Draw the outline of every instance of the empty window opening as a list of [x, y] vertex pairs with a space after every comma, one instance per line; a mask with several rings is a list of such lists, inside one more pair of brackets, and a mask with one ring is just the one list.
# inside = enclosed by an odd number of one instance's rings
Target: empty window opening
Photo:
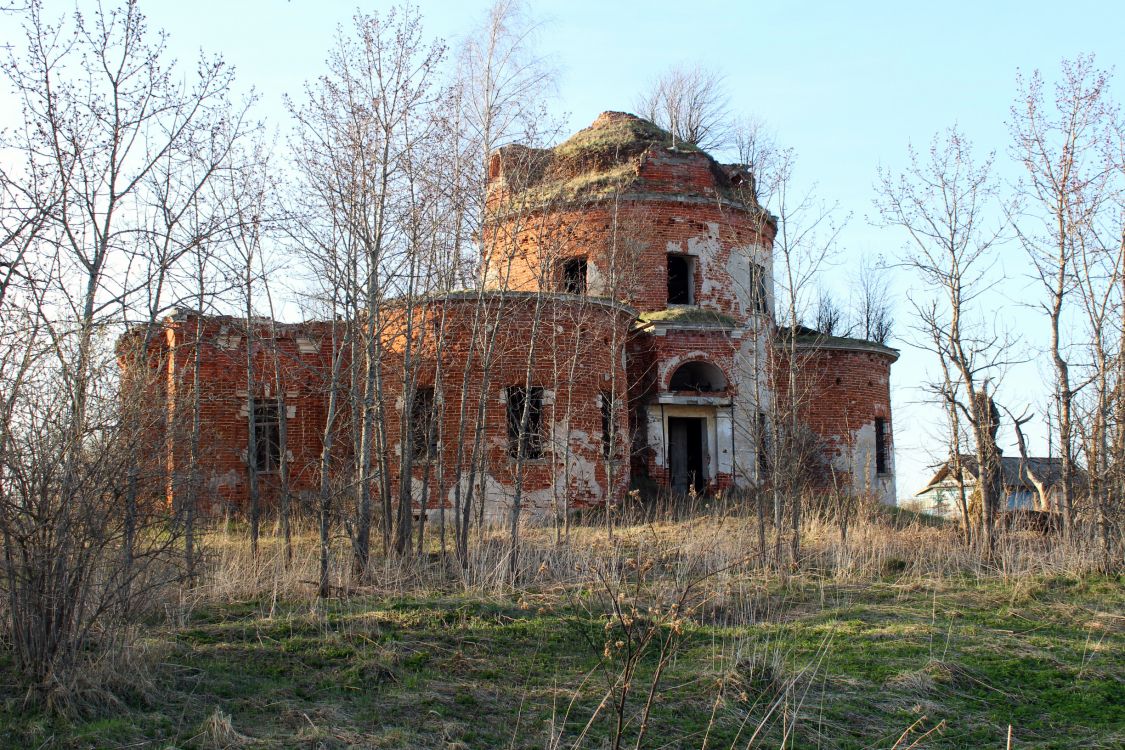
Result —
[[701, 393], [707, 393], [723, 391], [727, 389], [727, 382], [719, 368], [707, 362], [695, 361], [682, 364], [673, 374], [669, 383], [669, 389], [673, 391], [693, 391]]
[[763, 412], [758, 412], [757, 419], [757, 426], [758, 430], [757, 441], [757, 461], [758, 465], [759, 479], [765, 479], [769, 474], [768, 433], [768, 425], [767, 414]]
[[509, 445], [509, 453], [513, 458], [540, 459], [543, 453], [543, 387], [526, 388], [522, 386], [512, 386], [507, 389], [507, 418]]
[[587, 293], [587, 283], [588, 263], [586, 257], [575, 257], [567, 259], [562, 262], [560, 291], [564, 293], [582, 295]]
[[418, 388], [415, 392], [411, 406], [410, 431], [410, 445], [412, 458], [419, 460], [427, 460], [437, 455], [437, 436], [436, 423], [434, 411], [435, 401], [433, 388]]
[[254, 400], [252, 405], [253, 411], [253, 428], [254, 448], [252, 457], [254, 470], [258, 472], [274, 472], [280, 468], [281, 450], [279, 412], [277, 402], [273, 400]]
[[888, 473], [887, 458], [887, 452], [886, 427], [884, 418], [875, 418], [875, 453], [876, 473], [880, 475]]
[[750, 266], [751, 274], [751, 305], [753, 313], [764, 314], [768, 314], [769, 309], [766, 282], [766, 275], [764, 267], [759, 264], [751, 262]]
[[667, 260], [668, 304], [676, 304], [689, 305], [694, 303], [693, 294], [693, 259], [687, 256], [677, 255], [668, 255]]
[[608, 458], [613, 454], [617, 436], [616, 426], [614, 420], [614, 400], [611, 392], [601, 392], [600, 397], [600, 404], [602, 435], [602, 452], [604, 458]]

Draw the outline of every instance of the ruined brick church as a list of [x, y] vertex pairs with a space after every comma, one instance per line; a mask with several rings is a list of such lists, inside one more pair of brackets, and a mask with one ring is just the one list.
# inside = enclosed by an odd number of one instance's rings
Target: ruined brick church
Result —
[[[754, 199], [753, 178], [743, 167], [721, 164], [699, 149], [679, 144], [648, 120], [609, 111], [551, 150], [509, 145], [492, 155], [478, 289], [429, 296], [406, 305], [384, 303], [379, 326], [379, 413], [370, 470], [413, 499], [416, 510], [451, 507], [471, 484], [487, 515], [501, 518], [517, 497], [529, 516], [624, 500], [630, 487], [679, 494], [764, 486], [779, 468], [769, 463], [777, 413], [797, 414], [817, 457], [811, 487], [863, 493], [893, 504], [895, 491], [889, 373], [898, 352], [876, 342], [823, 335], [805, 328], [779, 332], [774, 318], [773, 245], [777, 221]], [[329, 409], [330, 377], [362, 353], [342, 349], [338, 322], [287, 323], [178, 313], [164, 321], [149, 347], [148, 364], [157, 373], [166, 429], [197, 407], [204, 438], [197, 465], [210, 508], [244, 505], [251, 470], [267, 503], [277, 491], [282, 465], [290, 493], [312, 494], [329, 481], [325, 474], [355, 460], [356, 412], [340, 402]], [[186, 459], [182, 438], [163, 440], [170, 493], [176, 492]], [[333, 486], [345, 486], [355, 474], [342, 469]], [[329, 461], [322, 450], [329, 434], [337, 448]], [[248, 386], [247, 362], [256, 374]]]

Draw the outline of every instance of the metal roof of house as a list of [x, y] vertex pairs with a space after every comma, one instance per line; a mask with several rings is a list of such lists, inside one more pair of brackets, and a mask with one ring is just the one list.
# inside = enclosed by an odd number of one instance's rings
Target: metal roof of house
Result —
[[[1032, 490], [1036, 489], [1028, 476], [1028, 469], [1048, 487], [1055, 485], [1061, 480], [1062, 466], [1062, 459], [1057, 457], [1029, 457], [1025, 460], [1020, 457], [1000, 457], [1002, 481], [1005, 487]], [[952, 470], [951, 461], [947, 461], [939, 467], [937, 472], [924, 488], [915, 494], [921, 495], [951, 476]], [[980, 477], [976, 455], [962, 454], [960, 459], [963, 470], [975, 480]]]

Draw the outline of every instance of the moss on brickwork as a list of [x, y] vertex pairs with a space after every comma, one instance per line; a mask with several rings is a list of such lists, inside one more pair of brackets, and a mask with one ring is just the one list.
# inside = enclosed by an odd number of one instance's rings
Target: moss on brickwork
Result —
[[644, 323], [660, 323], [706, 325], [729, 327], [738, 327], [739, 323], [736, 318], [717, 311], [708, 310], [695, 306], [677, 306], [661, 310], [641, 313], [638, 318]]
[[881, 343], [859, 338], [826, 335], [822, 335], [805, 337], [799, 336], [796, 339], [798, 346], [807, 346], [812, 348], [854, 350], [861, 351], [872, 351], [887, 355], [897, 360], [898, 356], [898, 350]]
[[596, 198], [611, 194], [632, 183], [639, 175], [639, 165], [635, 162], [627, 162], [603, 171], [583, 171], [566, 179], [549, 179], [527, 190], [526, 197], [534, 202], [552, 199], [566, 202], [580, 197]]

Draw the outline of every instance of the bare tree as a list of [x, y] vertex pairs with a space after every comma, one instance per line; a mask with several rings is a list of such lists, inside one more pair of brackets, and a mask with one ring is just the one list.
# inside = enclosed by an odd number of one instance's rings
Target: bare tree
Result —
[[1048, 478], [1040, 474], [1029, 458], [1026, 438], [1022, 428], [1026, 424], [1033, 419], [1034, 415], [1026, 412], [1017, 418], [1010, 410], [1005, 409], [1012, 422], [1013, 428], [1017, 441], [1017, 446], [1020, 456], [1020, 462], [1021, 475], [1026, 475], [1034, 487], [1039, 498], [1039, 509], [1045, 509], [1049, 499], [1049, 487]]
[[793, 158], [793, 151], [779, 145], [774, 135], [762, 120], [752, 117], [744, 117], [734, 121], [731, 131], [730, 140], [738, 162], [746, 167], [752, 177], [749, 186], [742, 186], [744, 192], [749, 192], [750, 205], [773, 206], [782, 180], [786, 178], [789, 164]]
[[1060, 503], [1068, 527], [1075, 522], [1074, 483], [1077, 446], [1073, 413], [1076, 387], [1064, 322], [1078, 279], [1079, 256], [1096, 243], [1096, 218], [1108, 199], [1110, 182], [1115, 175], [1112, 160], [1104, 159], [1118, 117], [1108, 101], [1108, 74], [1096, 68], [1092, 55], [1061, 63], [1062, 78], [1049, 101], [1045, 94], [1042, 76], [1036, 70], [1029, 79], [1019, 78], [1019, 99], [1012, 109], [1013, 156], [1025, 167], [1025, 179], [1018, 185], [1022, 206], [1015, 226], [1045, 296], [1041, 305], [1049, 326], [1048, 350], [1055, 372], [1055, 397], [1062, 468]]
[[935, 135], [928, 153], [922, 158], [911, 149], [911, 165], [899, 176], [880, 170], [878, 208], [885, 224], [905, 229], [910, 243], [902, 261], [933, 294], [912, 299], [926, 344], [938, 358], [945, 374], [938, 390], [946, 408], [951, 434], [951, 461], [960, 470], [960, 451], [957, 441], [959, 415], [964, 415], [971, 425], [977, 465], [981, 508], [981, 531], [988, 555], [994, 547], [995, 519], [1000, 500], [999, 452], [996, 443], [999, 415], [992, 398], [987, 373], [1000, 366], [1007, 350], [1002, 336], [973, 317], [979, 313], [974, 303], [986, 292], [1000, 230], [987, 228], [987, 212], [998, 195], [992, 172], [992, 156], [979, 165], [972, 157], [971, 144], [955, 129], [949, 129], [942, 139]]
[[839, 306], [831, 292], [821, 287], [817, 294], [816, 305], [814, 313], [814, 328], [825, 335], [848, 336], [851, 332], [850, 328], [845, 325], [844, 312]]
[[[260, 473], [269, 467], [261, 459], [272, 451], [268, 444], [259, 445], [259, 427], [265, 414], [273, 412], [266, 404], [266, 397], [273, 385], [256, 358], [263, 347], [272, 344], [272, 318], [263, 321], [257, 316], [256, 297], [261, 295], [272, 301], [268, 294], [268, 282], [265, 276], [267, 246], [271, 232], [275, 231], [269, 213], [273, 195], [268, 157], [262, 144], [256, 144], [252, 156], [243, 160], [242, 168], [231, 173], [223, 201], [232, 208], [232, 220], [228, 240], [231, 250], [229, 276], [238, 280], [236, 292], [242, 317], [242, 332], [244, 339], [244, 404], [247, 432], [245, 460], [248, 490], [248, 515], [251, 553], [257, 556], [263, 505]], [[283, 461], [285, 446], [280, 445], [280, 453]]]
[[[199, 201], [202, 190], [228, 163], [229, 147], [243, 127], [227, 101], [233, 74], [219, 59], [202, 59], [188, 83], [166, 62], [163, 35], [150, 33], [135, 2], [58, 22], [45, 17], [40, 3], [30, 3], [25, 15], [24, 44], [9, 52], [3, 64], [4, 77], [20, 103], [23, 123], [4, 134], [2, 146], [13, 156], [0, 173], [3, 190], [3, 320], [19, 323], [22, 335], [4, 337], [4, 421], [0, 434], [0, 517], [5, 547], [3, 573], [12, 611], [9, 624], [20, 667], [48, 694], [64, 685], [73, 668], [97, 652], [91, 636], [99, 631], [112, 641], [112, 624], [132, 614], [147, 592], [179, 574], [170, 554], [178, 551], [177, 527], [160, 502], [140, 502], [164, 495], [166, 475], [152, 439], [178, 425], [162, 425], [161, 407], [136, 399], [148, 386], [149, 369], [127, 365], [146, 359], [155, 321], [175, 302], [174, 270], [201, 237], [192, 217], [210, 210]], [[131, 323], [140, 323], [115, 351], [109, 343]], [[118, 356], [127, 373], [118, 387]]]
[[729, 102], [723, 76], [714, 71], [699, 66], [689, 67], [674, 67], [661, 74], [652, 84], [649, 90], [638, 98], [636, 105], [639, 114], [672, 134], [674, 144], [680, 143], [707, 151], [713, 151], [727, 147], [732, 139], [730, 123]]
[[777, 162], [769, 188], [774, 202], [770, 207], [776, 214], [777, 230], [773, 247], [777, 325], [782, 334], [777, 351], [781, 366], [776, 366], [774, 403], [769, 416], [769, 469], [776, 533], [774, 563], [781, 565], [785, 503], [789, 503], [790, 561], [799, 561], [801, 524], [807, 480], [820, 451], [815, 437], [801, 418], [809, 397], [799, 376], [804, 358], [799, 348], [799, 325], [810, 304], [809, 295], [819, 274], [836, 251], [836, 241], [846, 217], [840, 218], [837, 206], [820, 201], [812, 188], [798, 192], [793, 179], [795, 156], [787, 150]]
[[[454, 452], [453, 476], [460, 478], [464, 472], [468, 480], [454, 482], [453, 503], [455, 548], [462, 567], [468, 564], [471, 519], [483, 522], [485, 496], [480, 486], [486, 474], [485, 418], [503, 306], [488, 300], [485, 280], [490, 279], [494, 287], [505, 288], [511, 272], [511, 263], [497, 263], [488, 246], [490, 236], [494, 242], [500, 218], [514, 211], [517, 216], [527, 208], [510, 199], [491, 200], [489, 167], [500, 158], [499, 149], [507, 143], [539, 144], [554, 130], [547, 119], [545, 101], [555, 85], [554, 69], [547, 60], [532, 51], [539, 25], [530, 15], [524, 2], [497, 0], [483, 21], [464, 41], [457, 54], [458, 64], [452, 87], [456, 97], [459, 115], [450, 152], [458, 155], [454, 171], [466, 200], [459, 206], [454, 244], [459, 256], [472, 255], [477, 260], [472, 278], [479, 290], [468, 335], [473, 343], [463, 369], [461, 383], [448, 383], [447, 403], [457, 403], [457, 433], [447, 436], [447, 450]], [[510, 162], [506, 167], [514, 177], [532, 168], [532, 164]], [[482, 246], [463, 250], [476, 239]]]
[[[372, 522], [378, 505], [384, 548], [402, 553], [408, 549], [413, 515], [409, 486], [410, 457], [404, 455], [406, 474], [391, 470], [394, 436], [387, 432], [389, 404], [386, 385], [393, 369], [386, 350], [387, 341], [402, 334], [413, 341], [414, 302], [419, 280], [431, 274], [420, 266], [420, 253], [431, 253], [433, 236], [421, 232], [435, 205], [420, 190], [419, 180], [439, 128], [435, 127], [436, 77], [445, 47], [425, 41], [418, 11], [403, 6], [383, 14], [355, 14], [353, 30], [340, 30], [326, 75], [307, 92], [306, 102], [293, 111], [299, 123], [300, 165], [305, 183], [318, 185], [312, 194], [331, 221], [325, 234], [346, 251], [354, 270], [332, 261], [328, 267], [346, 273], [348, 316], [354, 323], [349, 371], [352, 421], [355, 426], [355, 506], [350, 525], [356, 569], [365, 574], [370, 558]], [[398, 472], [406, 488], [398, 492], [396, 511], [392, 477]], [[335, 253], [323, 238], [316, 243], [322, 252]], [[410, 374], [399, 369], [394, 375], [410, 383]], [[409, 355], [396, 366], [410, 367]]]
[[872, 263], [867, 256], [861, 260], [855, 284], [856, 297], [853, 307], [853, 319], [856, 333], [867, 340], [886, 345], [891, 338], [893, 326], [893, 316], [888, 282], [880, 267]]

